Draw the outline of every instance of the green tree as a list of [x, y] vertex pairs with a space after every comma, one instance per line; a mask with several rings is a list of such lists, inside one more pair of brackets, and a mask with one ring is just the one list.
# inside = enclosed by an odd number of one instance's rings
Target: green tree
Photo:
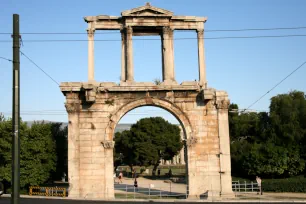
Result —
[[[55, 170], [56, 162], [55, 142], [51, 132], [51, 124], [39, 123], [34, 123], [31, 128], [27, 127], [26, 123], [21, 121], [20, 126], [20, 188], [26, 188], [30, 185], [39, 185], [45, 182], [50, 179], [51, 173]], [[5, 120], [0, 123], [0, 180], [4, 180], [10, 183], [11, 181], [11, 168], [12, 158], [11, 154], [12, 144], [12, 120]]]
[[56, 160], [56, 170], [52, 176], [53, 181], [54, 180], [59, 180], [63, 177], [64, 173], [67, 175], [68, 169], [68, 128], [67, 126], [63, 127], [62, 123], [51, 123], [51, 130], [54, 140], [55, 140], [56, 152], [57, 159]]
[[[12, 162], [12, 120], [10, 119], [5, 119], [3, 116], [0, 122], [0, 181], [4, 181], [6, 185], [8, 188], [11, 182]], [[26, 135], [28, 130], [27, 124], [21, 121], [20, 124], [20, 129], [19, 133], [20, 139], [20, 152], [21, 156], [24, 152], [23, 150], [26, 145], [27, 145], [27, 141], [25, 138]]]
[[138, 153], [135, 149], [135, 138], [133, 138], [131, 131], [126, 130], [122, 132], [117, 132], [114, 139], [115, 141], [115, 148], [114, 161], [115, 169], [120, 165], [129, 165], [131, 169], [131, 173], [133, 170], [133, 166], [138, 165], [140, 165], [140, 161], [138, 159]]
[[[238, 175], [251, 176], [260, 175], [268, 177], [288, 177], [300, 174], [301, 172], [305, 171], [306, 147], [306, 102], [304, 92], [293, 91], [287, 94], [282, 94], [272, 97], [270, 107], [270, 113], [235, 113], [229, 112], [229, 120], [231, 143], [232, 171], [234, 175]], [[236, 108], [239, 106], [232, 106]]]
[[52, 123], [37, 123], [35, 122], [28, 131], [25, 137], [26, 141], [26, 145], [23, 146], [21, 150], [21, 161], [20, 165], [21, 171], [21, 177], [20, 181], [22, 186], [34, 185], [38, 185], [42, 184], [47, 181], [51, 178], [51, 174], [56, 171], [56, 153], [55, 142], [52, 133]]
[[296, 91], [292, 91], [287, 94], [281, 94], [271, 98], [271, 103], [270, 107], [271, 133], [271, 138], [275, 144], [284, 147], [288, 150], [289, 166], [286, 170], [284, 174], [289, 176], [296, 175], [302, 172], [305, 168], [305, 163], [306, 157], [305, 153], [306, 141], [306, 100], [304, 92]]
[[122, 152], [123, 156], [123, 162], [127, 164], [132, 168], [135, 165], [147, 166], [152, 165], [154, 166], [153, 171], [154, 176], [161, 159], [168, 160], [172, 159], [179, 152], [183, 146], [181, 139], [180, 132], [180, 128], [176, 125], [172, 124], [160, 117], [151, 117], [149, 118], [145, 118], [140, 120], [135, 124], [131, 127], [130, 131], [125, 131], [121, 133], [117, 133], [115, 137], [115, 150], [117, 154]]

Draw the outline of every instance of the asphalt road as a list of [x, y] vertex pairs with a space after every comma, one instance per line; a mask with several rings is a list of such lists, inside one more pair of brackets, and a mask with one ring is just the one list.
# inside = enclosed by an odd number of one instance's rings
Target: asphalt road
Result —
[[[133, 203], [142, 204], [152, 203], [161, 204], [168, 204], [178, 203], [183, 204], [181, 203], [188, 204], [199, 204], [199, 202], [195, 201], [196, 202], [188, 201], [184, 202], [183, 200], [176, 202], [171, 201], [167, 202], [163, 201], [163, 202], [149, 200], [145, 202], [143, 201], [132, 201], [134, 200], [128, 201], [87, 201], [79, 200], [59, 199], [51, 199], [31, 198], [21, 198], [20, 200], [20, 204], [135, 204]], [[6, 197], [0, 197], [0, 204], [10, 204], [10, 198]], [[239, 202], [239, 204], [259, 203], [258, 201], [252, 202]], [[269, 203], [273, 203], [273, 201], [267, 202], [260, 201], [261, 204]], [[223, 203], [225, 204], [238, 203], [234, 201], [232, 202], [225, 202]], [[217, 202], [205, 202], [205, 204], [211, 203], [215, 203]], [[289, 201], [285, 203], [294, 203]], [[217, 203], [222, 204], [223, 202], [219, 202]]]

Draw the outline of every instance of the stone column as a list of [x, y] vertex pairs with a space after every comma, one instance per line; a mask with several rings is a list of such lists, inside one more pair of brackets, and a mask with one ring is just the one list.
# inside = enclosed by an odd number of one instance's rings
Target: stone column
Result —
[[206, 73], [205, 57], [204, 42], [204, 29], [199, 29], [197, 30], [198, 46], [198, 58], [199, 76], [199, 80], [200, 86], [204, 86], [202, 87], [207, 88]]
[[173, 79], [171, 80], [175, 81], [175, 71], [174, 56], [174, 32], [172, 28], [169, 34], [170, 42], [171, 50], [170, 48], [171, 54], [171, 61], [170, 59], [171, 65], [172, 75]]
[[122, 42], [121, 49], [121, 82], [127, 81], [126, 80], [126, 35], [125, 30], [122, 29], [121, 32], [121, 44]]
[[67, 103], [65, 104], [67, 112], [68, 112], [68, 130], [69, 128], [68, 135], [68, 173], [69, 191], [68, 193], [69, 197], [79, 197], [80, 195], [80, 155], [79, 132], [79, 117], [80, 103], [77, 102], [78, 95], [75, 93], [71, 93], [66, 95], [67, 100], [71, 100], [69, 101], [76, 100], [76, 103]]
[[162, 53], [163, 59], [163, 80], [164, 84], [170, 83], [174, 81], [174, 68], [173, 63], [174, 65], [173, 58], [173, 30], [168, 27], [163, 27], [162, 41], [163, 49], [163, 55]]
[[126, 80], [129, 82], [133, 82], [134, 80], [134, 75], [133, 58], [133, 47], [132, 40], [133, 30], [131, 26], [128, 26], [126, 29], [126, 57], [127, 69]]
[[227, 93], [222, 91], [217, 91], [216, 94], [216, 102], [218, 122], [219, 143], [220, 153], [219, 159], [220, 161], [220, 193], [221, 197], [234, 197], [234, 195], [232, 189], [231, 167], [230, 148], [229, 130], [228, 119], [228, 107], [230, 103], [227, 97]]
[[88, 80], [89, 82], [93, 82], [95, 81], [94, 78], [94, 34], [95, 30], [91, 29], [89, 29], [87, 30], [88, 34]]

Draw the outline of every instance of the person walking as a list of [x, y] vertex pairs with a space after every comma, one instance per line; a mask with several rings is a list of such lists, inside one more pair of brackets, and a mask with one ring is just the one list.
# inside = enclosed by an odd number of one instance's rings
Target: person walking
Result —
[[134, 183], [134, 187], [137, 192], [138, 192], [138, 183], [136, 178], [135, 177]]
[[260, 177], [258, 176], [256, 176], [256, 181], [258, 185], [258, 190], [257, 194], [263, 195], [261, 194], [263, 194], [262, 191], [262, 187], [261, 183], [262, 185], [262, 181]]
[[120, 172], [118, 178], [120, 183], [121, 182], [122, 183], [123, 174], [124, 173]]
[[137, 178], [137, 174], [135, 168], [133, 171], [133, 176], [132, 176], [135, 180]]

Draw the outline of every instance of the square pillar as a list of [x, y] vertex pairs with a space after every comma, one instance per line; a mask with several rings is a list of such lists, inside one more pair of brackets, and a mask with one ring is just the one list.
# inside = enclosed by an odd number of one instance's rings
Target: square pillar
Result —
[[231, 166], [230, 147], [229, 129], [228, 116], [228, 107], [230, 103], [225, 92], [221, 91], [217, 91], [216, 94], [216, 105], [218, 117], [218, 125], [219, 141], [220, 157], [219, 155], [220, 165], [220, 183], [221, 185], [220, 194], [223, 198], [227, 197], [231, 198], [235, 196], [232, 190]]
[[94, 76], [94, 34], [95, 30], [93, 29], [89, 29], [87, 30], [88, 36], [88, 80], [89, 82], [93, 82], [95, 81]]
[[202, 87], [207, 88], [206, 73], [205, 57], [204, 42], [204, 29], [199, 29], [197, 30], [198, 48], [198, 58], [199, 76], [199, 80], [200, 86], [204, 86]]
[[79, 95], [75, 93], [71, 93], [66, 95], [67, 100], [74, 101], [70, 103], [66, 102], [65, 106], [68, 113], [68, 122], [69, 120], [68, 127], [68, 179], [69, 185], [68, 196], [71, 197], [80, 197], [80, 144], [79, 119], [79, 114], [78, 112], [80, 108], [81, 103], [79, 103], [78, 99]]

